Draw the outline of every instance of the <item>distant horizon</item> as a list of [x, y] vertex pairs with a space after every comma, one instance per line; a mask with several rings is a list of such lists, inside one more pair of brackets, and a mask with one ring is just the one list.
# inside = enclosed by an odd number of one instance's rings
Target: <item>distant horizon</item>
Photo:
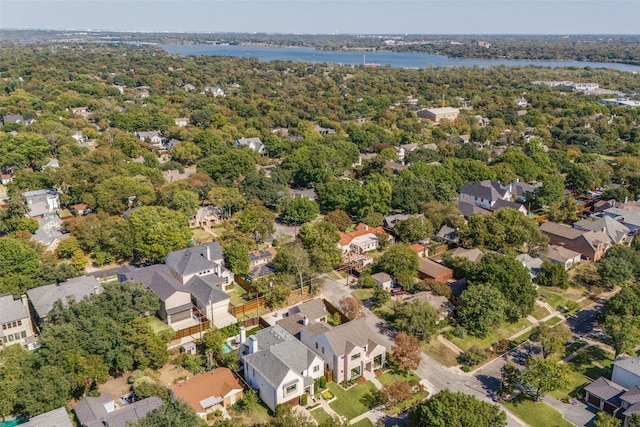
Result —
[[559, 35], [640, 35], [640, 1], [634, 0], [258, 0], [19, 0], [0, 0], [0, 29], [29, 30], [161, 33], [246, 33], [317, 35], [497, 35], [548, 36]]

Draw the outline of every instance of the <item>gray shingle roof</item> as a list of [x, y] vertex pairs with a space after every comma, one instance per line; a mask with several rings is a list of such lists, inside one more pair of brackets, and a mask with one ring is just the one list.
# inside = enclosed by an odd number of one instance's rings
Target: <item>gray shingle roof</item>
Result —
[[465, 184], [461, 187], [460, 194], [463, 195], [468, 195], [472, 197], [476, 197], [491, 201], [495, 201], [504, 197], [505, 197], [508, 192], [508, 188], [497, 182], [493, 182], [489, 180], [482, 181], [472, 184]]
[[290, 370], [288, 366], [275, 355], [268, 350], [264, 350], [256, 353], [244, 356], [244, 360], [268, 382], [272, 387], [277, 388], [282, 382]]
[[[215, 242], [171, 252], [166, 256], [165, 264], [179, 275], [184, 276], [197, 273], [203, 271], [214, 268], [217, 264], [221, 264], [224, 258], [222, 250], [219, 243]], [[209, 248], [209, 254], [206, 253]]]
[[457, 201], [457, 207], [460, 211], [463, 216], [467, 218], [471, 217], [474, 214], [479, 213], [485, 215], [487, 215], [491, 213], [489, 210], [476, 206], [472, 199], [461, 199]]
[[19, 425], [22, 427], [72, 427], [74, 426], [65, 408], [61, 407], [54, 410], [45, 413], [35, 417], [30, 418], [28, 422]]
[[22, 319], [28, 318], [29, 314], [27, 308], [23, 304], [20, 298], [16, 299], [11, 295], [0, 296], [0, 323], [4, 323], [12, 321], [16, 321]]
[[151, 397], [133, 403], [124, 407], [108, 412], [104, 405], [112, 402], [113, 398], [111, 394], [107, 394], [99, 397], [88, 397], [79, 402], [73, 409], [82, 426], [91, 427], [103, 427], [107, 425], [110, 427], [125, 427], [127, 421], [136, 421], [144, 417], [150, 412], [158, 408], [162, 405], [161, 399], [157, 397]]
[[304, 316], [305, 315], [310, 319], [319, 319], [327, 315], [327, 311], [326, 307], [324, 303], [321, 299], [316, 298], [303, 303], [296, 306], [291, 309], [289, 313], [299, 313]]
[[94, 276], [79, 276], [81, 277], [72, 278], [57, 285], [53, 284], [31, 289], [26, 292], [39, 318], [44, 319], [53, 308], [55, 301], [62, 301], [65, 305], [69, 298], [79, 301], [86, 297], [96, 293], [102, 292], [103, 287]]
[[584, 388], [586, 391], [595, 396], [607, 401], [616, 406], [620, 406], [620, 398], [626, 390], [623, 387], [603, 377], [602, 376]]
[[372, 342], [381, 345], [373, 332], [369, 327], [365, 319], [356, 319], [340, 325], [324, 333], [326, 337], [333, 349], [335, 354], [340, 355], [346, 354], [355, 346], [362, 347]]
[[211, 303], [215, 303], [230, 299], [229, 295], [216, 286], [217, 284], [225, 281], [221, 277], [210, 275], [208, 276], [195, 276], [186, 283], [186, 287], [194, 298], [202, 304], [206, 305]]
[[571, 240], [576, 239], [583, 235], [584, 231], [580, 230], [564, 225], [550, 221], [547, 221], [540, 225], [540, 230], [544, 233], [561, 237], [567, 239]]
[[176, 292], [188, 292], [174, 276], [166, 265], [159, 264], [126, 272], [121, 272], [120, 276], [132, 281], [141, 282], [155, 293], [161, 301], [165, 301]]
[[510, 208], [516, 210], [521, 210], [524, 206], [525, 210], [526, 208], [523, 204], [506, 200], [500, 199], [498, 199], [494, 204], [492, 207], [495, 210], [499, 210], [505, 208]]
[[621, 396], [621, 400], [626, 402], [630, 404], [631, 405], [635, 404], [640, 403], [640, 389], [638, 386], [634, 386], [626, 392]]
[[605, 216], [601, 218], [588, 218], [578, 221], [572, 225], [573, 227], [580, 230], [596, 231], [600, 231], [604, 229], [606, 233], [611, 240], [615, 244], [622, 242], [630, 233], [630, 229], [623, 224], [608, 216]]

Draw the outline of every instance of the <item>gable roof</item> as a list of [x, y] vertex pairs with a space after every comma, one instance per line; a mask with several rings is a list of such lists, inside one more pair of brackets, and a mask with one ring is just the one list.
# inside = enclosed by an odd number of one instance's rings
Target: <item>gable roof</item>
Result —
[[437, 278], [444, 274], [453, 274], [453, 270], [427, 258], [419, 258], [419, 266], [418, 271], [423, 274], [429, 277], [433, 278]]
[[110, 427], [124, 427], [128, 421], [137, 421], [144, 417], [149, 413], [162, 405], [161, 399], [157, 397], [151, 397], [138, 401], [126, 406], [108, 412], [105, 406], [113, 403], [113, 396], [109, 393], [99, 397], [87, 397], [75, 405], [73, 409], [82, 427], [103, 427], [107, 425]]
[[323, 301], [318, 298], [314, 298], [316, 299], [309, 300], [291, 308], [289, 311], [290, 314], [298, 313], [304, 316], [306, 315], [308, 319], [319, 319], [327, 315], [328, 313], [327, 309]]
[[125, 270], [121, 269], [118, 276], [123, 276], [128, 280], [140, 282], [153, 291], [160, 300], [164, 302], [171, 296], [177, 292], [188, 292], [174, 276], [166, 265], [159, 264], [133, 270], [129, 269]]
[[580, 230], [591, 231], [605, 231], [608, 236], [614, 244], [620, 243], [629, 235], [630, 231], [628, 227], [607, 215], [599, 218], [595, 217], [591, 217], [578, 221], [572, 225], [573, 227]]
[[613, 362], [614, 368], [619, 367], [623, 369], [636, 375], [640, 376], [640, 357], [622, 357], [617, 359]]
[[371, 227], [363, 223], [360, 223], [353, 232], [348, 233], [344, 233], [339, 231], [340, 239], [339, 244], [344, 247], [350, 244], [356, 238], [368, 235], [374, 235], [379, 233], [386, 234], [382, 227]]
[[580, 257], [582, 255], [580, 253], [566, 248], [562, 246], [553, 245], [549, 245], [547, 250], [539, 255], [540, 256], [556, 262], [564, 263], [568, 260], [576, 257]]
[[165, 264], [180, 276], [186, 276], [210, 269], [223, 260], [223, 252], [218, 242], [215, 242], [170, 252], [165, 259]]
[[224, 283], [224, 279], [214, 275], [209, 275], [205, 276], [195, 276], [186, 283], [187, 288], [193, 297], [203, 305], [221, 302], [230, 299], [229, 295], [217, 286], [220, 283]]
[[244, 389], [233, 374], [231, 370], [225, 367], [220, 367], [211, 371], [198, 375], [174, 385], [169, 388], [176, 397], [186, 402], [196, 413], [204, 411], [212, 403], [214, 404], [223, 401], [225, 396], [235, 390], [240, 391]]
[[[384, 346], [376, 340], [377, 338], [366, 322], [366, 319], [356, 319], [333, 328], [325, 332], [324, 335], [334, 351], [335, 355], [342, 355], [347, 354], [356, 346], [362, 347], [371, 343]], [[368, 351], [373, 349], [369, 346]]]
[[546, 221], [540, 225], [539, 230], [547, 234], [557, 236], [565, 239], [572, 240], [577, 239], [585, 233], [583, 230], [579, 230], [565, 225], [550, 221]]
[[23, 302], [20, 298], [16, 299], [11, 295], [0, 296], [0, 324], [5, 323], [10, 321], [14, 321], [30, 317], [29, 316], [29, 313]]
[[498, 182], [494, 182], [490, 180], [485, 180], [472, 184], [464, 184], [461, 188], [460, 192], [461, 196], [468, 195], [468, 196], [480, 198], [485, 200], [494, 201], [509, 196], [509, 189]]
[[475, 264], [481, 261], [484, 255], [484, 254], [481, 250], [477, 248], [467, 249], [460, 247], [458, 247], [450, 254], [454, 257], [458, 257], [465, 258]]
[[65, 408], [61, 407], [45, 413], [31, 418], [25, 423], [19, 425], [22, 427], [72, 427], [74, 426]]
[[443, 225], [436, 235], [436, 237], [440, 238], [447, 241], [452, 242], [457, 241], [459, 238], [459, 233], [457, 229], [450, 227], [446, 225]]
[[378, 282], [382, 283], [391, 281], [392, 280], [392, 276], [387, 273], [383, 272], [378, 272], [380, 273], [373, 274], [371, 277]]
[[487, 215], [491, 213], [489, 210], [480, 207], [475, 205], [475, 204], [471, 198], [462, 198], [457, 201], [457, 207], [458, 209], [464, 217], [469, 218], [474, 214], [478, 214]]
[[[288, 366], [269, 350], [265, 350], [250, 354], [243, 357], [243, 360], [262, 376], [273, 388], [277, 388], [282, 382], [286, 376], [291, 370]], [[301, 375], [298, 372], [294, 371], [297, 375]]]
[[102, 292], [103, 288], [99, 281], [93, 276], [85, 276], [87, 275], [69, 279], [59, 284], [53, 284], [31, 289], [26, 292], [39, 318], [44, 319], [53, 308], [55, 301], [61, 301], [65, 306], [70, 298], [78, 302], [88, 296]]
[[505, 208], [510, 208], [519, 211], [523, 212], [522, 211], [523, 207], [525, 213], [529, 211], [527, 209], [523, 204], [507, 200], [501, 199], [497, 199], [499, 200], [496, 200], [492, 207], [495, 211]]
[[584, 388], [586, 391], [595, 396], [607, 401], [616, 406], [620, 406], [620, 398], [626, 390], [623, 387], [603, 377], [602, 376]]

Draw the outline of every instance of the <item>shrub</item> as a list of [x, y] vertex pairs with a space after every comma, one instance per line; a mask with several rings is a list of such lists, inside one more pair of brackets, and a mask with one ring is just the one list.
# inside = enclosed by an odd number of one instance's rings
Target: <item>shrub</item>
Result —
[[372, 409], [385, 403], [385, 399], [383, 393], [378, 390], [372, 390], [360, 397], [360, 402], [365, 406], [370, 409]]
[[319, 386], [321, 389], [325, 389], [327, 385], [327, 381], [326, 377], [323, 376], [319, 378]]
[[302, 394], [301, 396], [300, 403], [302, 406], [306, 406], [308, 402], [308, 395], [306, 394]]

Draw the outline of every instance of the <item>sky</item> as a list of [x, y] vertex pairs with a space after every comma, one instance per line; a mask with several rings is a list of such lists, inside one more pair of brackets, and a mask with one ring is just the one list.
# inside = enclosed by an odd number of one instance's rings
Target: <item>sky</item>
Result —
[[0, 29], [57, 29], [168, 32], [268, 32], [272, 33], [411, 34], [640, 34], [640, 0], [356, 0], [175, 0], [169, 1], [141, 0], [0, 0]]

